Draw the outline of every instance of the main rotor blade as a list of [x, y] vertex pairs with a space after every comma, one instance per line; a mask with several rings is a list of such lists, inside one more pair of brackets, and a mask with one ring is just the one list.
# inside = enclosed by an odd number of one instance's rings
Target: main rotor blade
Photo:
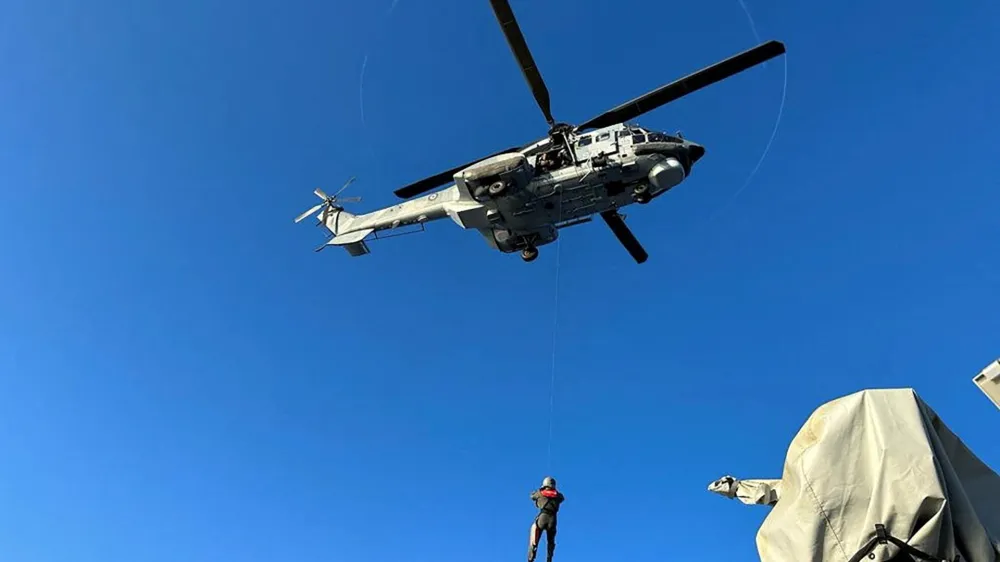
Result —
[[525, 78], [547, 122], [550, 126], [554, 124], [554, 120], [551, 114], [549, 93], [538, 68], [535, 63], [514, 15], [508, 0], [490, 0], [491, 5], [511, 50], [517, 60]]
[[393, 191], [395, 195], [403, 199], [407, 199], [416, 196], [453, 181], [453, 176], [457, 173], [481, 161], [501, 154], [519, 151], [520, 147], [513, 147], [490, 155], [486, 157], [477, 159], [457, 167], [423, 179]]
[[297, 223], [316, 212], [326, 204], [326, 202], [318, 204], [303, 213], [296, 218], [293, 222]]
[[785, 53], [784, 43], [772, 40], [700, 70], [623, 104], [578, 126], [577, 130], [601, 128], [615, 124], [629, 121], [641, 115], [698, 90], [728, 78], [759, 64]]
[[352, 177], [348, 179], [346, 183], [334, 194], [334, 197], [336, 197], [346, 189], [349, 185], [355, 181], [356, 177], [352, 176]]
[[638, 264], [644, 263], [647, 259], [648, 255], [629, 228], [627, 226], [621, 216], [616, 210], [610, 210], [599, 213], [614, 234]]

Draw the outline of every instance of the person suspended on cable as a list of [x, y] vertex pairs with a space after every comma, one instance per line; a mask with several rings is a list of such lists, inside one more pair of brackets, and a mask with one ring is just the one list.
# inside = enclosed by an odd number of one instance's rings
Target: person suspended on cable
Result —
[[555, 546], [555, 541], [557, 529], [557, 514], [561, 504], [565, 500], [564, 496], [556, 487], [556, 480], [550, 476], [546, 476], [543, 480], [541, 487], [531, 492], [530, 498], [539, 510], [531, 526], [529, 540], [528, 562], [534, 562], [540, 538], [543, 530], [546, 534], [547, 552], [547, 562], [552, 562]]

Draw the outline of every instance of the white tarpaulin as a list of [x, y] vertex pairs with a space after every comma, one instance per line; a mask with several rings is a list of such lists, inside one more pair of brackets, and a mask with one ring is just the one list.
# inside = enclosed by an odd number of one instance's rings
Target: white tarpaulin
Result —
[[[859, 559], [880, 562], [919, 559], [921, 554], [948, 561], [977, 562], [1000, 562], [1000, 477], [972, 453], [944, 424], [937, 414], [910, 389], [865, 390], [824, 404], [809, 417], [788, 448], [781, 480], [739, 480], [727, 476], [709, 485], [709, 490], [745, 503], [773, 506], [757, 534], [757, 547], [762, 562], [846, 562]], [[877, 525], [884, 530], [884, 541], [879, 541]]]

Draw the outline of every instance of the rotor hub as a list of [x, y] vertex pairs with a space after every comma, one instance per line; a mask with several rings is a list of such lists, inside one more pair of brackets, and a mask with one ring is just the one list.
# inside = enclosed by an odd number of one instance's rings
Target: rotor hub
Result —
[[572, 131], [576, 128], [574, 126], [566, 123], [559, 122], [552, 124], [549, 130], [549, 135], [560, 134], [564, 134]]

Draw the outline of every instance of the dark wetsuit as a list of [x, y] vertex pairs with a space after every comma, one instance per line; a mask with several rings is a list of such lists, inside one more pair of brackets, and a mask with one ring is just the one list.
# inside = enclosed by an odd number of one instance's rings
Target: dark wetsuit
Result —
[[528, 562], [534, 562], [538, 544], [542, 531], [546, 531], [547, 553], [547, 562], [551, 562], [554, 554], [557, 525], [557, 515], [560, 505], [565, 499], [562, 493], [548, 486], [532, 492], [530, 498], [535, 504], [539, 511], [532, 525], [529, 540], [529, 547]]

